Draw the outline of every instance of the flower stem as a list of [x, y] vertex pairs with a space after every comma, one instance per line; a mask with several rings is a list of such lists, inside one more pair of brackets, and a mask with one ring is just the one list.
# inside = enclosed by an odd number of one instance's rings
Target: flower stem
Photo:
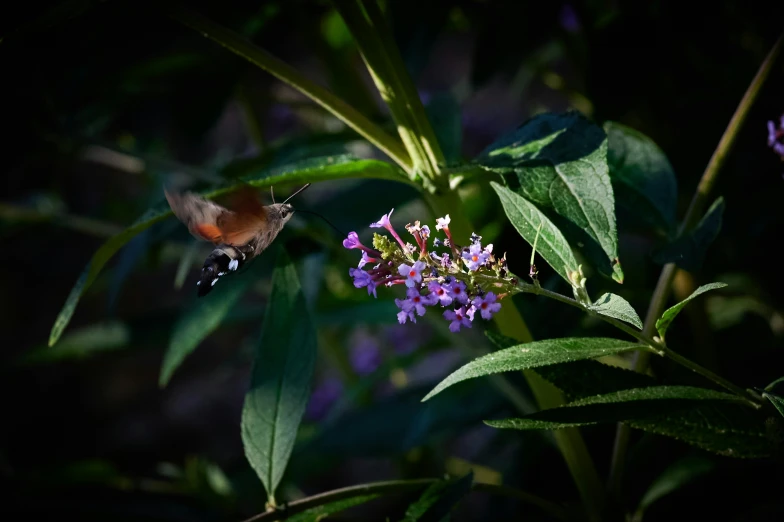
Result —
[[[243, 522], [269, 522], [282, 520], [316, 507], [338, 501], [356, 497], [374, 495], [402, 493], [421, 491], [440, 479], [414, 479], [412, 480], [397, 480], [369, 483], [346, 487], [318, 494], [291, 502], [281, 509], [271, 510], [248, 518]], [[560, 505], [527, 492], [518, 490], [507, 486], [476, 482], [472, 484], [472, 491], [481, 492], [518, 499], [525, 503], [534, 505], [558, 520], [569, 520], [568, 512]]]
[[168, 12], [171, 17], [268, 72], [280, 80], [299, 91], [320, 105], [385, 153], [410, 175], [414, 172], [411, 158], [401, 143], [350, 105], [325, 88], [313, 82], [293, 68], [255, 45], [240, 35], [220, 25], [197, 13], [182, 7], [174, 7]]
[[[708, 201], [709, 196], [736, 138], [780, 51], [784, 37], [784, 32], [777, 40], [761, 65], [739, 103], [702, 176], [688, 208], [686, 215], [679, 229], [679, 236], [691, 230], [699, 220]], [[643, 332], [648, 337], [654, 333], [656, 322], [664, 310], [677, 269], [676, 264], [668, 263], [662, 269], [651, 299], [646, 315]], [[626, 424], [620, 423], [617, 428], [611, 463], [609, 486], [611, 492], [619, 499], [622, 482], [622, 474], [631, 430]], [[638, 352], [634, 354], [633, 369], [639, 372], [645, 372], [649, 362], [650, 352]], [[677, 358], [669, 357], [677, 362], [681, 356], [675, 354]]]

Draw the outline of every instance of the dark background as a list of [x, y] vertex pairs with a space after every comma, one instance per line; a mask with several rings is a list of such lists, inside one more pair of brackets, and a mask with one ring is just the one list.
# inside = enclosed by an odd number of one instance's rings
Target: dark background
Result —
[[[243, 457], [238, 422], [249, 371], [249, 348], [257, 338], [266, 290], [253, 291], [229, 319], [202, 343], [163, 390], [156, 381], [173, 322], [195, 293], [195, 264], [181, 289], [171, 284], [189, 238], [178, 223], [168, 219], [122, 249], [83, 298], [66, 333], [99, 324], [119, 325], [119, 347], [92, 351], [87, 356], [21, 364], [21, 356], [44, 349], [53, 322], [83, 267], [114, 226], [121, 230], [162, 198], [162, 184], [174, 180], [206, 188], [212, 179], [234, 175], [229, 165], [260, 169], [308, 157], [349, 151], [379, 156], [306, 99], [258, 69], [165, 15], [166, 4], [116, 1], [71, 3], [54, 15], [41, 15], [56, 2], [3, 5], [0, 15], [2, 160], [2, 256], [0, 333], [3, 424], [0, 472], [10, 495], [1, 508], [31, 516], [78, 515], [81, 519], [150, 520], [237, 520], [263, 509], [264, 493]], [[426, 104], [450, 95], [458, 102], [462, 127], [461, 157], [467, 159], [536, 112], [577, 109], [596, 121], [616, 120], [648, 135], [665, 151], [678, 177], [680, 217], [741, 96], [783, 27], [784, 8], [757, 2], [718, 2], [700, 8], [683, 2], [412, 2], [391, 2], [390, 17], [401, 50]], [[504, 482], [558, 501], [575, 502], [577, 493], [548, 434], [496, 432], [480, 421], [511, 409], [485, 381], [443, 400], [440, 422], [411, 431], [419, 397], [466, 357], [426, 323], [398, 328], [392, 314], [352, 318], [349, 306], [368, 304], [363, 290], [346, 289], [348, 264], [307, 233], [306, 224], [337, 245], [341, 238], [321, 223], [305, 219], [279, 236], [296, 257], [322, 267], [311, 274], [325, 310], [341, 318], [325, 320], [314, 403], [302, 432], [320, 429], [319, 400], [330, 404], [327, 382], [337, 378], [352, 391], [371, 375], [378, 380], [349, 404], [349, 417], [327, 428], [325, 439], [295, 454], [282, 491], [291, 498], [364, 481], [464, 473], [471, 462], [479, 479], [502, 476]], [[727, 201], [722, 228], [693, 284], [722, 280], [731, 284], [721, 299], [704, 300], [674, 326], [670, 344], [697, 358], [715, 352], [707, 363], [741, 386], [763, 386], [784, 374], [784, 324], [779, 240], [784, 232], [784, 163], [767, 145], [767, 122], [784, 114], [784, 60], [779, 61], [749, 114], [712, 194]], [[389, 122], [358, 55], [325, 2], [241, 2], [188, 2], [191, 8], [236, 31], [331, 89], [380, 122]], [[635, 432], [624, 500], [631, 509], [667, 461], [694, 453], [715, 463], [715, 472], [654, 505], [646, 521], [698, 515], [726, 520], [770, 520], [784, 514], [774, 463], [709, 456], [673, 440]], [[304, 205], [327, 215], [342, 230], [355, 230], [417, 197], [407, 186], [372, 181], [326, 183], [303, 194]], [[649, 256], [660, 239], [635, 231], [619, 213], [620, 254], [627, 275], [622, 291], [603, 279], [588, 280], [591, 293], [615, 288], [643, 314], [660, 269]], [[536, 339], [576, 334], [615, 335], [569, 309], [531, 298], [520, 304]], [[456, 520], [542, 519], [537, 510], [477, 493], [464, 503]], [[526, 273], [529, 249], [510, 228], [488, 227], [518, 273]], [[601, 473], [607, 474], [614, 425], [583, 430]], [[401, 517], [408, 498], [390, 498], [354, 511], [356, 521]], [[144, 169], [118, 160], [97, 161], [95, 154], [109, 149], [143, 160]], [[484, 194], [469, 211], [492, 217], [493, 200]], [[408, 334], [408, 354], [392, 348]], [[410, 384], [398, 388], [401, 370]], [[82, 227], [73, 216], [92, 219]]]

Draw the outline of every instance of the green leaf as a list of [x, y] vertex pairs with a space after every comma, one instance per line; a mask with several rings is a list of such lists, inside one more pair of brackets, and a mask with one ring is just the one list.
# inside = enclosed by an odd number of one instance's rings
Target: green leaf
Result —
[[308, 401], [316, 355], [317, 333], [309, 314], [295, 268], [285, 251], [280, 249], [272, 279], [272, 293], [265, 314], [261, 338], [254, 357], [250, 388], [246, 395], [243, 408], [241, 432], [246, 457], [260, 478], [270, 498], [274, 498], [274, 493], [282, 477], [294, 446], [298, 429]]
[[200, 299], [196, 297], [195, 289], [190, 289], [194, 295], [191, 306], [181, 314], [174, 326], [162, 364], [159, 380], [159, 386], [163, 388], [167, 385], [176, 369], [180, 366], [184, 359], [194, 351], [198, 345], [220, 325], [230, 311], [262, 273], [261, 267], [267, 268], [265, 263], [259, 263], [260, 259], [256, 259], [248, 273], [227, 275], [222, 278], [210, 293]]
[[590, 306], [589, 309], [600, 314], [627, 322], [642, 330], [643, 324], [637, 313], [630, 304], [622, 297], [615, 294], [605, 293]]
[[[764, 416], [743, 404], [732, 402], [702, 401], [685, 410], [642, 419], [623, 421], [631, 427], [677, 439], [694, 446], [716, 454], [740, 458], [762, 458], [771, 454], [772, 448], [766, 432]], [[657, 381], [650, 376], [591, 360], [582, 360], [536, 368], [535, 372], [563, 391], [569, 401], [596, 395], [609, 393], [629, 388], [637, 388], [657, 385]], [[517, 341], [496, 333], [487, 332], [487, 336], [500, 348], [517, 345]]]
[[59, 344], [53, 347], [44, 346], [23, 354], [18, 361], [24, 364], [53, 362], [62, 360], [85, 359], [97, 354], [122, 349], [130, 345], [131, 333], [130, 328], [122, 322], [108, 322], [88, 326], [74, 331], [64, 336]]
[[409, 506], [401, 522], [439, 522], [448, 516], [454, 505], [470, 492], [473, 480], [473, 471], [460, 478], [435, 482], [424, 491], [418, 500]]
[[692, 405], [693, 401], [743, 401], [738, 396], [708, 389], [688, 386], [652, 386], [641, 388], [633, 388], [579, 399], [560, 407], [542, 410], [518, 419], [508, 419], [500, 421], [488, 421], [488, 425], [499, 428], [532, 429], [554, 429], [607, 422], [616, 422], [635, 419], [641, 419], [686, 408]]
[[768, 399], [775, 408], [784, 416], [784, 397], [768, 392], [763, 392], [762, 396]]
[[534, 205], [519, 195], [495, 182], [490, 182], [491, 186], [497, 193], [506, 214], [512, 224], [524, 239], [532, 246], [535, 242], [538, 228], [542, 226], [537, 244], [537, 253], [560, 275], [571, 285], [568, 272], [577, 270], [578, 264], [568, 243], [558, 228]]
[[508, 187], [538, 206], [551, 209], [579, 227], [600, 244], [612, 266], [614, 280], [623, 283], [623, 274], [618, 257], [618, 252], [614, 196], [607, 161], [607, 137], [602, 129], [577, 112], [559, 114], [548, 113], [532, 118], [513, 132], [503, 136], [487, 147], [474, 161], [482, 167], [501, 174]]
[[715, 469], [715, 463], [703, 457], [697, 456], [691, 456], [679, 460], [675, 462], [662, 472], [653, 482], [639, 503], [637, 510], [638, 515], [637, 520], [641, 518], [640, 516], [648, 507], [661, 498], [691, 482]]
[[661, 229], [668, 233], [673, 229], [675, 223], [677, 199], [677, 184], [671, 164], [661, 149], [650, 138], [635, 130], [616, 122], [608, 121], [603, 126], [608, 138], [608, 152], [607, 156], [610, 177], [615, 195], [616, 204], [625, 209], [633, 216], [650, 225]]
[[[389, 163], [375, 160], [363, 160], [347, 155], [312, 159], [273, 169], [249, 174], [241, 179], [243, 183], [239, 183], [202, 194], [206, 198], [213, 198], [236, 190], [246, 183], [258, 188], [266, 188], [277, 185], [324, 181], [347, 178], [371, 178], [397, 180], [408, 182], [401, 170]], [[71, 319], [81, 297], [92, 284], [106, 264], [118, 250], [138, 234], [155, 224], [173, 215], [168, 205], [164, 204], [155, 209], [149, 210], [131, 226], [105, 242], [92, 257], [71, 291], [53, 326], [49, 340], [49, 346], [53, 346], [59, 339]]]
[[325, 519], [334, 514], [378, 498], [381, 495], [373, 494], [342, 499], [315, 507], [285, 519], [289, 522], [318, 522]]
[[781, 377], [773, 381], [765, 387], [765, 391], [770, 391], [772, 390], [779, 385], [783, 383], [784, 383], [784, 376]]
[[521, 370], [565, 362], [592, 358], [634, 350], [646, 349], [643, 345], [609, 338], [559, 338], [522, 344], [494, 352], [476, 359], [455, 371], [437, 385], [422, 401], [426, 401], [452, 385], [465, 380], [498, 373]]
[[708, 248], [717, 236], [721, 228], [723, 212], [725, 207], [723, 197], [719, 197], [711, 206], [698, 224], [693, 230], [660, 249], [653, 256], [654, 261], [661, 264], [672, 263], [689, 272], [698, 272], [702, 266]]
[[666, 331], [675, 318], [686, 305], [690, 301], [705, 292], [716, 289], [722, 288], [728, 286], [726, 283], [716, 282], [700, 286], [688, 297], [665, 311], [656, 323], [656, 328], [659, 333], [660, 338], [664, 339]]

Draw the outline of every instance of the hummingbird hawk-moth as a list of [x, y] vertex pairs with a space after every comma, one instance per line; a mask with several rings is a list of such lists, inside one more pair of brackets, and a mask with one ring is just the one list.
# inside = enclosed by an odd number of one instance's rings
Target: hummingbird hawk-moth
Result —
[[229, 209], [190, 192], [179, 194], [170, 192], [164, 189], [165, 196], [175, 216], [186, 225], [189, 231], [195, 238], [213, 243], [215, 247], [206, 259], [201, 269], [200, 278], [197, 284], [199, 298], [207, 295], [220, 277], [236, 271], [249, 261], [260, 254], [268, 247], [291, 218], [295, 210], [288, 202], [294, 196], [309, 186], [310, 182], [298, 190], [283, 202], [270, 205], [263, 205], [256, 190], [247, 186], [234, 193]]

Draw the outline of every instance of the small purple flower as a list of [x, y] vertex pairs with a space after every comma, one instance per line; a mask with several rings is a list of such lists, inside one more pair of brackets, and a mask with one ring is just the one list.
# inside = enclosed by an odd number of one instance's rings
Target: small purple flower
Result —
[[481, 243], [477, 242], [468, 247], [468, 252], [464, 250], [461, 255], [464, 262], [470, 271], [475, 271], [487, 261], [492, 251], [492, 244], [483, 250]]
[[387, 214], [383, 215], [381, 219], [376, 222], [370, 224], [369, 227], [372, 228], [385, 228], [389, 230], [391, 228], [390, 217], [394, 210], [394, 208]]
[[773, 146], [773, 145], [777, 138], [777, 132], [773, 121], [768, 121], [767, 123], [768, 135], [768, 146]]
[[359, 262], [358, 267], [359, 268], [361, 268], [368, 263], [370, 263], [378, 261], [378, 259], [368, 256], [367, 252], [363, 250], [362, 255], [362, 257]]
[[429, 227], [425, 225], [421, 227], [420, 234], [423, 240], [427, 240], [429, 237], [431, 233]]
[[464, 306], [459, 308], [454, 310], [446, 310], [443, 314], [444, 318], [450, 321], [449, 329], [453, 332], [458, 332], [463, 325], [463, 327], [472, 328], [471, 320], [467, 317], [467, 313]]
[[445, 217], [441, 218], [437, 218], [436, 230], [438, 230], [447, 229], [449, 224], [451, 221], [450, 216], [447, 214]]
[[406, 286], [410, 288], [421, 283], [422, 279], [421, 271], [426, 267], [425, 263], [421, 261], [416, 261], [413, 266], [402, 264], [398, 267], [399, 274], [407, 278], [405, 282]]
[[[400, 324], [405, 324], [407, 319], [411, 321], [411, 322], [416, 323], [415, 315], [413, 310], [406, 311], [402, 309], [397, 315], [398, 320]], [[396, 304], [400, 300], [396, 299]]]
[[451, 266], [451, 258], [449, 254], [447, 253], [442, 254], [440, 261], [443, 268], [448, 268]]
[[366, 333], [362, 333], [353, 341], [350, 351], [350, 363], [355, 372], [360, 375], [366, 375], [374, 372], [380, 366], [382, 359], [381, 347], [376, 339]]
[[440, 238], [434, 238], [433, 245], [435, 247], [441, 247], [442, 245], [442, 240], [441, 242]]
[[359, 240], [358, 235], [355, 231], [349, 233], [347, 238], [343, 240], [343, 246], [348, 249], [358, 248], [362, 248], [363, 246]]
[[431, 293], [430, 296], [435, 299], [443, 306], [447, 306], [451, 304], [454, 298], [449, 294], [451, 285], [445, 283], [441, 284], [436, 281], [431, 281], [428, 285], [428, 289]]
[[426, 310], [424, 306], [431, 306], [436, 304], [437, 300], [430, 296], [421, 296], [419, 288], [407, 288], [407, 299], [403, 300], [397, 299], [395, 301], [396, 305], [404, 311], [415, 311], [419, 316], [423, 316]]
[[315, 387], [308, 402], [305, 417], [310, 420], [317, 421], [321, 419], [326, 415], [333, 404], [340, 396], [343, 390], [343, 385], [340, 379], [333, 377], [325, 379]]
[[472, 304], [476, 311], [479, 311], [483, 319], [490, 320], [493, 314], [497, 313], [501, 309], [501, 304], [496, 302], [498, 297], [492, 292], [489, 292], [482, 297], [477, 297], [473, 299]]
[[456, 280], [449, 285], [448, 291], [450, 296], [455, 301], [462, 304], [467, 304], [468, 300], [468, 296], [466, 292], [466, 287], [465, 283], [461, 281]]
[[373, 281], [372, 276], [367, 272], [363, 270], [355, 268], [349, 268], [349, 275], [354, 278], [354, 284], [355, 288], [367, 287], [368, 291], [368, 295], [372, 295], [377, 298], [376, 285], [375, 281]]

